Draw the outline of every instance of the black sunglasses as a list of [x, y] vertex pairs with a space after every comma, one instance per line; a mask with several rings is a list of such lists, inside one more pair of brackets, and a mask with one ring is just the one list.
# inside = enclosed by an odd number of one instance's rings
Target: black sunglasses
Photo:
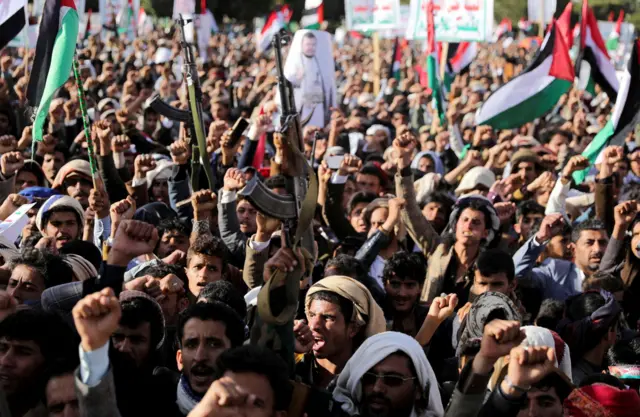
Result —
[[374, 385], [378, 379], [382, 379], [385, 386], [392, 387], [398, 387], [402, 385], [407, 381], [414, 380], [418, 377], [403, 377], [398, 375], [386, 374], [377, 374], [372, 372], [368, 372], [363, 375], [361, 380], [364, 385]]

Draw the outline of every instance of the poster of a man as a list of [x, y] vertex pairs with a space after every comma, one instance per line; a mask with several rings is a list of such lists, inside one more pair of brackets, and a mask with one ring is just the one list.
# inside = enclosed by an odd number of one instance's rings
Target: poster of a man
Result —
[[332, 52], [332, 42], [331, 35], [325, 31], [303, 30], [298, 30], [294, 37], [284, 67], [285, 76], [293, 85], [295, 102], [302, 121], [309, 120], [307, 125], [324, 128], [330, 121], [330, 108], [336, 106], [335, 65]]

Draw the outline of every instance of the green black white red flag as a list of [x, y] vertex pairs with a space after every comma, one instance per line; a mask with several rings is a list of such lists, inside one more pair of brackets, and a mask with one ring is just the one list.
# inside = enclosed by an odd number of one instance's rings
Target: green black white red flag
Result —
[[494, 92], [481, 107], [476, 115], [476, 125], [489, 125], [497, 129], [509, 129], [519, 127], [542, 116], [554, 108], [561, 96], [570, 89], [574, 82], [575, 74], [567, 47], [554, 22], [553, 22], [536, 57], [526, 70]]
[[28, 86], [27, 95], [29, 106], [37, 108], [33, 128], [33, 136], [36, 141], [42, 141], [44, 122], [48, 115], [49, 107], [55, 93], [69, 78], [71, 70], [79, 28], [79, 20], [74, 0], [46, 0], [40, 26], [32, 72], [31, 72]]
[[[592, 166], [595, 164], [600, 154], [605, 147], [615, 145], [620, 146], [624, 145], [626, 137], [640, 122], [640, 89], [636, 86], [640, 85], [640, 40], [636, 39], [633, 44], [633, 48], [626, 71], [622, 76], [620, 87], [612, 114], [607, 123], [591, 142], [582, 154], [590, 161]], [[578, 184], [584, 181], [590, 169], [590, 168], [574, 173], [574, 179]]]

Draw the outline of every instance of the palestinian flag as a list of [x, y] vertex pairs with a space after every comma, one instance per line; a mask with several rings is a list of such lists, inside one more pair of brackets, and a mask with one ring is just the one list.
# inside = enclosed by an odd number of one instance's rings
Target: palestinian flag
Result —
[[139, 8], [137, 23], [138, 32], [138, 36], [146, 36], [150, 34], [153, 30], [153, 22], [150, 16], [146, 12], [143, 7]]
[[121, 9], [116, 18], [116, 22], [118, 27], [118, 34], [127, 33], [127, 37], [131, 40], [135, 38], [136, 34], [136, 20], [134, 17], [134, 8], [132, 0], [128, 0], [126, 6]]
[[[585, 150], [582, 155], [589, 159], [592, 165], [595, 164], [601, 152], [605, 147], [614, 145], [622, 146], [629, 132], [633, 130], [640, 122], [640, 89], [636, 86], [640, 85], [640, 39], [636, 39], [633, 44], [632, 52], [629, 61], [628, 66], [622, 77], [618, 94], [610, 119], [604, 127], [596, 136]], [[574, 180], [578, 183], [583, 182], [591, 168], [587, 169], [574, 173]]]
[[432, 94], [432, 104], [440, 119], [441, 125], [444, 125], [445, 119], [444, 107], [442, 93], [440, 83], [438, 77], [438, 50], [436, 46], [434, 18], [434, 9], [433, 0], [428, 0], [427, 5], [427, 46], [426, 50], [427, 56], [426, 64], [428, 75], [428, 86], [431, 90]]
[[521, 31], [526, 32], [524, 33], [529, 32], [533, 29], [533, 25], [531, 21], [528, 20], [523, 17], [519, 20], [518, 25], [518, 29]]
[[87, 20], [84, 33], [83, 40], [87, 40], [91, 34], [91, 21], [92, 11], [91, 7], [88, 11], [87, 18]]
[[611, 33], [606, 43], [607, 51], [616, 51], [618, 48], [619, 40], [621, 32], [621, 28], [624, 18], [624, 10], [620, 10], [619, 16], [614, 29]]
[[301, 19], [300, 24], [303, 29], [308, 29], [319, 30], [321, 24], [324, 20], [324, 9], [323, 0], [305, 0], [305, 8]]
[[461, 42], [457, 47], [455, 55], [449, 60], [448, 64], [452, 73], [457, 75], [465, 72], [469, 67], [475, 58], [478, 52], [478, 46], [477, 42]]
[[33, 129], [33, 136], [36, 141], [41, 141], [43, 136], [43, 127], [48, 114], [50, 104], [56, 91], [69, 79], [75, 52], [75, 45], [79, 29], [79, 23], [78, 14], [73, 0], [46, 0], [40, 25], [33, 67], [28, 84], [27, 97], [30, 106], [37, 107]]
[[556, 22], [556, 26], [560, 35], [564, 37], [565, 43], [570, 50], [573, 45], [574, 41], [574, 34], [571, 27], [571, 18], [573, 3], [569, 2], [565, 8], [563, 12]]
[[257, 38], [257, 47], [259, 52], [264, 52], [269, 48], [274, 35], [287, 26], [291, 18], [292, 13], [290, 8], [287, 4], [271, 12], [261, 32]]
[[402, 50], [399, 39], [397, 36], [394, 43], [393, 54], [393, 60], [391, 65], [391, 69], [390, 73], [392, 77], [399, 81], [401, 80], [401, 72], [402, 54]]
[[26, 24], [26, 14], [27, 0], [3, 0], [0, 9], [0, 49], [2, 49], [23, 30]]
[[580, 66], [582, 61], [588, 62], [591, 68], [590, 75], [595, 83], [599, 85], [607, 94], [611, 100], [615, 100], [619, 87], [619, 83], [616, 74], [615, 68], [611, 62], [601, 34], [598, 28], [597, 21], [592, 9], [588, 7], [588, 1], [584, 0], [583, 3], [580, 33], [580, 53], [576, 62], [576, 72], [580, 74]]
[[540, 50], [529, 67], [522, 73], [494, 92], [481, 107], [476, 115], [476, 125], [489, 125], [498, 129], [506, 129], [517, 128], [543, 115], [554, 108], [561, 96], [569, 90], [573, 84], [575, 74], [564, 39], [559, 34], [556, 26], [553, 22]]
[[502, 37], [507, 35], [513, 31], [512, 27], [512, 23], [510, 19], [508, 18], [503, 18], [502, 20], [496, 29], [494, 33], [494, 42], [498, 41]]

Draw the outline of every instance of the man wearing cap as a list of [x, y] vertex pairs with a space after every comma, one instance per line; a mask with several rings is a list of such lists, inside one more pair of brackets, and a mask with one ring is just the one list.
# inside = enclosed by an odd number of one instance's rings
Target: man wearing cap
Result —
[[89, 206], [89, 198], [90, 192], [93, 186], [92, 181], [92, 177], [89, 162], [80, 159], [70, 161], [62, 167], [56, 176], [52, 188], [56, 189], [78, 201], [84, 210]]
[[36, 216], [36, 225], [41, 233], [46, 237], [55, 238], [55, 243], [58, 250], [68, 242], [82, 238], [82, 229], [84, 222], [84, 210], [77, 200], [68, 196], [60, 195], [56, 195], [49, 198], [42, 206]]
[[527, 149], [521, 149], [513, 154], [510, 162], [511, 164], [511, 174], [518, 174], [524, 183], [525, 184], [530, 184], [544, 171], [539, 157], [533, 150]]

